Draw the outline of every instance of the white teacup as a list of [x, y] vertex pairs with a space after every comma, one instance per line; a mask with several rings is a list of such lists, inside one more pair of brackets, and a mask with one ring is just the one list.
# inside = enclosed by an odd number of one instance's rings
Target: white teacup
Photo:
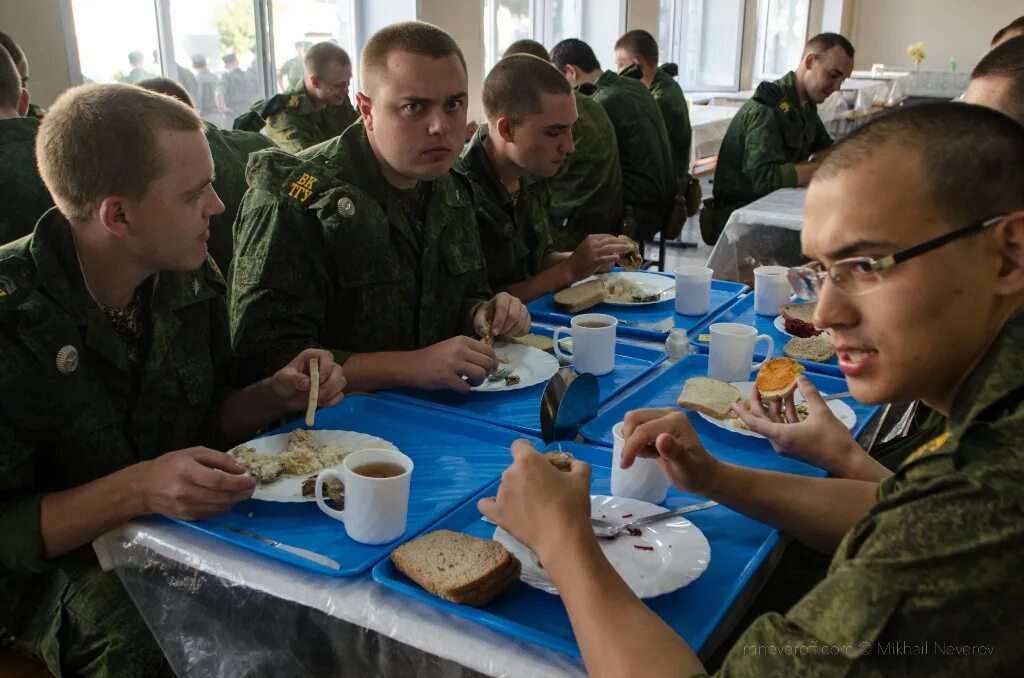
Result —
[[754, 269], [755, 289], [754, 307], [757, 314], [768, 316], [778, 316], [781, 306], [789, 302], [792, 289], [788, 277], [788, 268], [781, 266], [761, 266]]
[[669, 484], [668, 480], [655, 459], [637, 457], [628, 469], [621, 469], [621, 456], [624, 445], [622, 430], [623, 423], [619, 422], [612, 428], [614, 443], [611, 476], [611, 491], [614, 496], [628, 497], [656, 504], [661, 503], [666, 498]]
[[[571, 361], [576, 372], [603, 375], [611, 372], [615, 365], [615, 348], [616, 330], [618, 321], [615, 317], [605, 314], [592, 313], [577, 315], [571, 319], [570, 328], [562, 327], [556, 329], [553, 334], [554, 351], [561, 360]], [[564, 332], [569, 332], [572, 338], [572, 354], [561, 351], [559, 335]]]
[[[353, 452], [344, 459], [341, 472], [331, 469], [323, 469], [316, 478], [315, 496], [318, 507], [329, 516], [343, 522], [347, 533], [353, 540], [366, 544], [381, 544], [391, 542], [403, 535], [406, 529], [411, 476], [414, 468], [412, 460], [407, 456], [393, 449], [373, 448]], [[344, 482], [345, 507], [342, 511], [331, 508], [324, 503], [323, 484], [330, 477]]]
[[707, 313], [710, 308], [712, 269], [698, 266], [679, 266], [675, 271], [676, 292], [675, 297], [675, 309], [677, 313], [684, 315], [702, 315]]
[[755, 345], [760, 341], [767, 341], [768, 347], [765, 360], [770, 359], [774, 351], [774, 341], [769, 335], [757, 335], [755, 327], [736, 323], [715, 323], [710, 326], [710, 342], [708, 376], [728, 382], [747, 381], [752, 370], [759, 369], [764, 361], [752, 365]]

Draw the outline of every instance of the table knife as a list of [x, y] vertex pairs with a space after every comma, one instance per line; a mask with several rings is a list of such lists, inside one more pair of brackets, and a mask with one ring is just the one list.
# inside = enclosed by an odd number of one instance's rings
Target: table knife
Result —
[[238, 527], [224, 523], [216, 523], [217, 526], [253, 539], [259, 542], [292, 554], [299, 557], [316, 563], [331, 569], [340, 570], [341, 566], [338, 562], [324, 555], [305, 549], [280, 542]]

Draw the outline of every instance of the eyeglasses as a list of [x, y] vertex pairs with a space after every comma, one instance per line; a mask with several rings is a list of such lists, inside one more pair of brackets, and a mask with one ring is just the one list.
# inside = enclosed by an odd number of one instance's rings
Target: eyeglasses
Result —
[[839, 260], [826, 268], [821, 262], [813, 262], [804, 266], [789, 269], [788, 274], [789, 281], [794, 290], [800, 297], [813, 300], [817, 298], [824, 280], [828, 278], [836, 288], [851, 296], [865, 294], [876, 288], [881, 279], [881, 271], [960, 239], [974, 234], [1005, 219], [1006, 215], [998, 215], [950, 232], [880, 259], [869, 257], [856, 257]]

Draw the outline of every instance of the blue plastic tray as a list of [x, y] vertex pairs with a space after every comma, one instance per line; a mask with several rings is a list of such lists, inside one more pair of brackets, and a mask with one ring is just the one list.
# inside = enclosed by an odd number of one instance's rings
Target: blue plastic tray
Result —
[[[358, 543], [348, 537], [342, 523], [322, 513], [314, 502], [284, 503], [250, 500], [238, 504], [226, 514], [202, 522], [174, 521], [249, 550], [311, 571], [334, 576], [350, 576], [366, 571], [398, 545], [412, 538], [496, 479], [511, 462], [509, 447], [514, 440], [524, 436], [500, 427], [456, 418], [426, 409], [373, 396], [357, 395], [348, 397], [336, 406], [317, 412], [315, 429], [340, 429], [358, 431], [381, 437], [393, 443], [414, 461], [406, 534], [390, 544], [371, 546]], [[341, 564], [341, 570], [334, 570], [263, 544], [251, 538], [217, 527], [215, 523], [227, 523], [276, 540], [329, 556]], [[271, 432], [275, 434], [298, 428], [301, 422], [296, 422]]]
[[[722, 505], [686, 515], [705, 534], [712, 548], [709, 568], [696, 581], [681, 589], [644, 602], [699, 652], [778, 541], [778, 533], [768, 526], [742, 516]], [[387, 558], [373, 569], [373, 578], [385, 586], [458, 616], [470, 619], [497, 631], [578, 657], [581, 653], [572, 632], [566, 610], [559, 597], [535, 589], [521, 582], [482, 608], [453, 604], [429, 593], [402, 575]], [[497, 481], [434, 526], [489, 539], [496, 527], [482, 521], [476, 507], [476, 499], [496, 495]], [[610, 494], [610, 450], [574, 443], [562, 443], [549, 449], [564, 449], [592, 465], [592, 494]], [[701, 498], [671, 489], [663, 505], [672, 508], [698, 502]]]
[[[540, 383], [531, 387], [498, 393], [458, 393], [451, 391], [424, 391], [408, 389], [380, 393], [384, 397], [410, 402], [447, 412], [457, 416], [490, 422], [535, 436], [542, 436], [539, 415], [541, 399], [545, 383]], [[617, 341], [616, 346], [616, 358], [615, 369], [610, 373], [597, 378], [600, 391], [600, 403], [605, 403], [641, 378], [666, 359], [665, 352], [625, 342]], [[554, 333], [552, 329], [533, 325], [531, 332], [550, 336]]]
[[[674, 300], [668, 300], [655, 304], [634, 307], [600, 304], [583, 312], [597, 312], [611, 315], [619, 319], [645, 323], [656, 323], [669, 317], [673, 317], [674, 327], [686, 329], [690, 333], [696, 327], [721, 311], [749, 288], [741, 283], [716, 280], [712, 280], [710, 309], [708, 313], [700, 316], [687, 316], [675, 313]], [[553, 294], [548, 294], [528, 304], [532, 318], [568, 326], [572, 316], [557, 309], [553, 301]], [[668, 332], [626, 326], [620, 323], [617, 329], [620, 335], [633, 336], [651, 340], [664, 340]], [[675, 279], [673, 274], [661, 273], [669, 280]]]
[[[707, 355], [693, 354], [640, 385], [627, 398], [612, 405], [582, 427], [579, 434], [590, 442], [609, 446], [613, 444], [612, 429], [630, 410], [651, 407], [676, 407], [676, 401], [686, 379], [695, 376], [706, 376], [708, 363]], [[796, 460], [783, 457], [775, 453], [767, 440], [738, 434], [710, 424], [697, 413], [681, 410], [685, 412], [706, 447], [718, 457], [729, 462], [759, 468], [811, 475], [824, 475], [824, 471]], [[823, 374], [805, 373], [812, 383], [827, 394], [848, 390], [845, 380]], [[857, 423], [851, 433], [856, 437], [880, 407], [864, 405], [851, 398], [843, 398], [857, 416]]]
[[[689, 335], [691, 344], [701, 353], [709, 353], [709, 342], [700, 340], [700, 335], [709, 332], [709, 328], [712, 323], [737, 323], [754, 326], [759, 334], [771, 336], [775, 343], [774, 357], [783, 357], [782, 349], [791, 337], [778, 330], [773, 323], [775, 318], [756, 314], [754, 310], [754, 293], [747, 293], [712, 317], [696, 327], [693, 333]], [[839, 368], [837, 355], [833, 357], [826, 363], [802, 360], [798, 361], [810, 371], [844, 378]], [[762, 361], [765, 357], [763, 351], [755, 353], [754, 361]], [[765, 347], [763, 342], [757, 345], [757, 350]]]

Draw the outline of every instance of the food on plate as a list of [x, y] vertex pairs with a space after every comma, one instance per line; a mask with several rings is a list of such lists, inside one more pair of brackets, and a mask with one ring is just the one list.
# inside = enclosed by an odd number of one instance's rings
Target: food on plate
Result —
[[324, 444], [306, 429], [297, 429], [290, 432], [285, 449], [278, 453], [258, 454], [252, 446], [241, 445], [232, 450], [232, 454], [241, 462], [246, 465], [249, 475], [262, 484], [268, 484], [276, 481], [283, 475], [308, 475], [319, 471], [324, 468], [337, 465], [354, 450], [345, 446]]
[[792, 359], [820, 362], [828, 362], [836, 353], [828, 334], [821, 335], [805, 338], [793, 337], [783, 348], [784, 355]]
[[[334, 478], [328, 478], [324, 483], [324, 492], [327, 498], [333, 501], [336, 509], [341, 510], [344, 508], [344, 484], [340, 481]], [[302, 495], [306, 497], [313, 497], [315, 494], [315, 485], [318, 474], [313, 474], [304, 480], [302, 484]]]
[[783, 325], [786, 332], [794, 337], [803, 338], [808, 338], [817, 336], [825, 332], [816, 328], [812, 323], [796, 318], [785, 318]]
[[561, 471], [567, 472], [571, 470], [571, 467], [574, 457], [571, 453], [559, 451], [545, 452], [541, 455], [545, 458], [556, 468]]
[[444, 529], [428, 533], [404, 544], [393, 551], [390, 557], [396, 568], [427, 591], [452, 602], [477, 606], [485, 605], [518, 581], [521, 571], [521, 562], [498, 542]]
[[656, 301], [660, 298], [661, 292], [657, 290], [651, 290], [623, 276], [609, 276], [605, 282], [605, 300], [610, 301], [634, 303], [640, 303]]
[[797, 377], [804, 371], [804, 367], [791, 358], [779, 358], [766, 361], [758, 372], [755, 382], [758, 391], [762, 399], [767, 401], [785, 398], [795, 390]]
[[552, 337], [543, 335], [533, 334], [528, 334], [513, 340], [514, 342], [535, 348], [550, 353], [554, 351], [554, 345]]
[[641, 268], [643, 264], [643, 257], [638, 244], [626, 235], [619, 235], [617, 238], [632, 248], [624, 254], [620, 256], [619, 264], [625, 271], [635, 271]]
[[505, 379], [505, 386], [513, 386], [518, 385], [521, 381], [521, 376], [514, 374], [509, 374]]
[[721, 380], [705, 377], [694, 377], [686, 380], [677, 401], [678, 406], [700, 412], [716, 419], [726, 419], [732, 412], [731, 406], [742, 400], [742, 394], [738, 389], [727, 382]]
[[817, 305], [817, 301], [810, 301], [808, 302], [803, 302], [783, 304], [780, 308], [780, 315], [785, 319], [796, 319], [813, 325], [813, 316]]
[[605, 297], [605, 283], [599, 279], [594, 279], [562, 290], [556, 293], [553, 298], [554, 305], [562, 312], [571, 313], [576, 313], [592, 307], [604, 301]]

